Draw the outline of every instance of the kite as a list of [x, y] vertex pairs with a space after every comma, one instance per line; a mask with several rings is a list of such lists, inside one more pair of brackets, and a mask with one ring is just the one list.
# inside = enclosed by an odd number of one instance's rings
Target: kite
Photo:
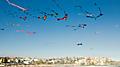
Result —
[[9, 4], [22, 10], [22, 11], [26, 11], [27, 9], [20, 6], [11, 2], [8, 0], [5, 1]]
[[102, 16], [103, 16], [103, 14], [101, 10], [101, 8], [99, 8], [99, 13], [100, 11], [99, 15], [96, 16], [96, 18], [98, 18]]
[[95, 16], [95, 14], [87, 12], [86, 13], [86, 17], [90, 18], [94, 18], [95, 20], [100, 17], [103, 16], [103, 13], [102, 13], [100, 8], [98, 8], [99, 10], [99, 14]]
[[47, 17], [47, 15], [44, 15], [43, 18], [44, 21], [46, 21]]
[[25, 33], [29, 35], [33, 35], [37, 33], [35, 32], [26, 31], [22, 29], [20, 30], [16, 30], [16, 32], [23, 33]]
[[83, 45], [83, 43], [78, 43], [77, 46]]
[[27, 16], [22, 16], [24, 17], [20, 16], [19, 18], [24, 20], [25, 22], [27, 20]]
[[25, 30], [16, 30], [16, 32], [25, 32]]
[[[61, 18], [57, 18], [58, 21], [63, 20], [67, 20], [68, 18], [68, 14], [66, 12], [56, 0], [52, 0], [61, 11], [64, 11], [64, 17]], [[58, 16], [58, 13], [57, 14]]]
[[67, 20], [68, 18], [68, 14], [66, 13], [63, 18], [57, 18], [58, 22], [60, 20]]
[[47, 13], [42, 11], [40, 13], [44, 15], [43, 17], [42, 17], [45, 22], [47, 19]]
[[38, 18], [38, 20], [42, 18], [40, 16], [36, 17]]
[[37, 33], [36, 32], [32, 32], [29, 31], [25, 32], [29, 35], [33, 35]]
[[[100, 7], [97, 8], [99, 12], [97, 15], [88, 11], [84, 10], [83, 10], [81, 6], [74, 6], [80, 8], [84, 14], [87, 18], [92, 18], [96, 20], [98, 18], [102, 16], [103, 16], [103, 14]], [[95, 6], [98, 6], [96, 5], [98, 4], [94, 3]]]
[[55, 17], [59, 15], [56, 11], [55, 13], [55, 10], [51, 10], [55, 15]]
[[66, 25], [66, 27], [67, 27], [73, 28], [73, 30], [78, 30], [80, 28], [84, 29], [87, 25], [88, 24], [79, 24], [77, 25]]
[[2, 28], [0, 30], [4, 31], [6, 29]]
[[88, 25], [86, 24], [79, 24], [78, 27], [83, 28], [84, 28]]

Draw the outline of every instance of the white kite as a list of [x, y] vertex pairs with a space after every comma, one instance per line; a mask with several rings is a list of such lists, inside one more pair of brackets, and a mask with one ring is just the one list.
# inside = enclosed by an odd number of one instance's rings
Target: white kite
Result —
[[26, 11], [27, 9], [20, 6], [13, 3], [8, 0], [6, 0], [7, 3], [11, 5], [20, 9], [23, 11]]

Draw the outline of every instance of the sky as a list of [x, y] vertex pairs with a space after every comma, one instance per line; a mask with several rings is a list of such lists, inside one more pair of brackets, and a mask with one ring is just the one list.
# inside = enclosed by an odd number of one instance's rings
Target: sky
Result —
[[[0, 0], [0, 28], [6, 27], [5, 28], [5, 30], [0, 30], [0, 56], [17, 56], [44, 57], [57, 57], [76, 56], [102, 56], [109, 57], [116, 60], [120, 60], [120, 33], [120, 13], [119, 15], [120, 9], [119, 10], [120, 4], [120, 0], [57, 0], [58, 4], [59, 2], [60, 7], [56, 6], [56, 4], [51, 0], [9, 0], [12, 2], [23, 7], [28, 9], [29, 13], [33, 14], [32, 15], [32, 16], [36, 16], [40, 15], [38, 9], [49, 13], [52, 9], [57, 11], [60, 15], [60, 17], [64, 17], [64, 12], [62, 11], [66, 11], [68, 13], [69, 17], [66, 22], [65, 20], [57, 21], [56, 18], [52, 17], [48, 17], [47, 21], [39, 20], [30, 16], [27, 17], [29, 18], [25, 21], [17, 17], [20, 16], [25, 16], [25, 15], [20, 9], [10, 5], [4, 0]], [[95, 20], [91, 18], [87, 18], [79, 8], [73, 7], [80, 4], [84, 10], [87, 10], [91, 12], [96, 13], [98, 12], [97, 8], [94, 5], [96, 2], [101, 9], [104, 15]], [[66, 25], [76, 25], [81, 24], [83, 23], [87, 24], [87, 28], [81, 29], [75, 31], [70, 28], [66, 27]], [[15, 31], [20, 29], [23, 29], [29, 31], [35, 32], [37, 33], [33, 35], [29, 35], [25, 33], [21, 32], [17, 32]], [[14, 24], [20, 24], [23, 26], [11, 26]], [[82, 41], [83, 45], [81, 46], [77, 46], [77, 43], [81, 43]]]

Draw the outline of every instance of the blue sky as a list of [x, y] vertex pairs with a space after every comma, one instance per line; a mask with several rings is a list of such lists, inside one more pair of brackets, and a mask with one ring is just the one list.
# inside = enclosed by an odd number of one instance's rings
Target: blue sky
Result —
[[[120, 14], [119, 15], [120, 9], [119, 10], [120, 5], [120, 1], [118, 0], [58, 0], [58, 1], [62, 7], [63, 11], [55, 5], [56, 4], [51, 1], [53, 0], [31, 0], [33, 1], [25, 0], [10, 0], [13, 2], [29, 9], [30, 13], [33, 15], [39, 15], [39, 12], [36, 10], [39, 9], [43, 11], [50, 12], [50, 9], [54, 9], [58, 12], [59, 12], [61, 17], [64, 16], [63, 10], [66, 10], [67, 13], [68, 11], [69, 17], [67, 21], [58, 21], [54, 18], [49, 17], [46, 21], [40, 20], [40, 21], [36, 19], [31, 17], [26, 21], [24, 21], [16, 17], [9, 15], [7, 15], [11, 12], [17, 12], [19, 13], [14, 14], [20, 16], [25, 14], [21, 12], [16, 8], [12, 6], [5, 2], [5, 0], [0, 0], [0, 28], [5, 27], [3, 26], [7, 25], [7, 29], [3, 31], [0, 31], [0, 56], [22, 56], [41, 57], [52, 57], [71, 56], [102, 56], [111, 57], [114, 59], [120, 59], [120, 52], [119, 54], [120, 48], [119, 50], [120, 44], [120, 18], [119, 20]], [[81, 5], [85, 10], [89, 10], [95, 12], [96, 10], [95, 6], [93, 5], [95, 2], [100, 6], [104, 15], [96, 20], [96, 22], [94, 19], [86, 18], [79, 9], [74, 7], [76, 5]], [[76, 31], [74, 31], [70, 28], [66, 28], [65, 25], [76, 25], [81, 23], [86, 23], [88, 26], [84, 29], [80, 29]], [[14, 31], [17, 29], [24, 29], [30, 31], [36, 31], [36, 35], [28, 35], [24, 33], [19, 33]], [[14, 24], [17, 23], [24, 25], [23, 27], [11, 27], [11, 24]], [[82, 42], [83, 44], [84, 45], [80, 46], [75, 45], [79, 42]], [[30, 25], [30, 27], [25, 27], [25, 25]], [[90, 48], [94, 48], [91, 51]]]

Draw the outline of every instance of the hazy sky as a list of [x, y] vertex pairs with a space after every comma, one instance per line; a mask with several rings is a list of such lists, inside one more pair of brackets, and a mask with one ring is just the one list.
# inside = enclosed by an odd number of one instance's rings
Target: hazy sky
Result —
[[[11, 14], [9, 13], [12, 12], [16, 15], [21, 16], [25, 14], [21, 12], [18, 10], [19, 9], [9, 5], [5, 0], [0, 0], [0, 28], [3, 28], [6, 24], [7, 26], [4, 31], [0, 30], [0, 56], [22, 56], [41, 57], [53, 57], [72, 56], [102, 56], [111, 57], [114, 59], [120, 59], [120, 0], [57, 0], [60, 5], [61, 5], [62, 9], [58, 8], [52, 0], [10, 0], [10, 1], [27, 8], [30, 12], [31, 14], [36, 16], [40, 15], [38, 10], [37, 12], [37, 9], [42, 10], [40, 11], [50, 12], [50, 9], [53, 9], [57, 11], [60, 15], [60, 17], [64, 16], [63, 10], [64, 12], [64, 10], [69, 13], [69, 17], [67, 21], [55, 21], [57, 20], [53, 17], [49, 17], [46, 21], [36, 19], [32, 17], [31, 17], [26, 21], [24, 21], [16, 17], [7, 14]], [[104, 15], [96, 20], [90, 18], [86, 18], [83, 14], [80, 9], [73, 7], [80, 4], [85, 10], [89, 10], [90, 12], [94, 12], [98, 11], [96, 7], [94, 5], [95, 2], [100, 6]], [[74, 31], [70, 28], [64, 27], [67, 25], [76, 25], [81, 23], [86, 23], [87, 27], [84, 29], [80, 29], [76, 31]], [[20, 33], [15, 31], [18, 29], [24, 29], [28, 31], [34, 31], [37, 33], [34, 35], [28, 35], [24, 33]], [[21, 27], [13, 27], [10, 25], [17, 23], [24, 25]], [[82, 46], [77, 46], [76, 44], [80, 42], [84, 43], [83, 44]], [[30, 25], [30, 27], [25, 27], [26, 25]], [[14, 12], [18, 12], [19, 13], [14, 13]]]

